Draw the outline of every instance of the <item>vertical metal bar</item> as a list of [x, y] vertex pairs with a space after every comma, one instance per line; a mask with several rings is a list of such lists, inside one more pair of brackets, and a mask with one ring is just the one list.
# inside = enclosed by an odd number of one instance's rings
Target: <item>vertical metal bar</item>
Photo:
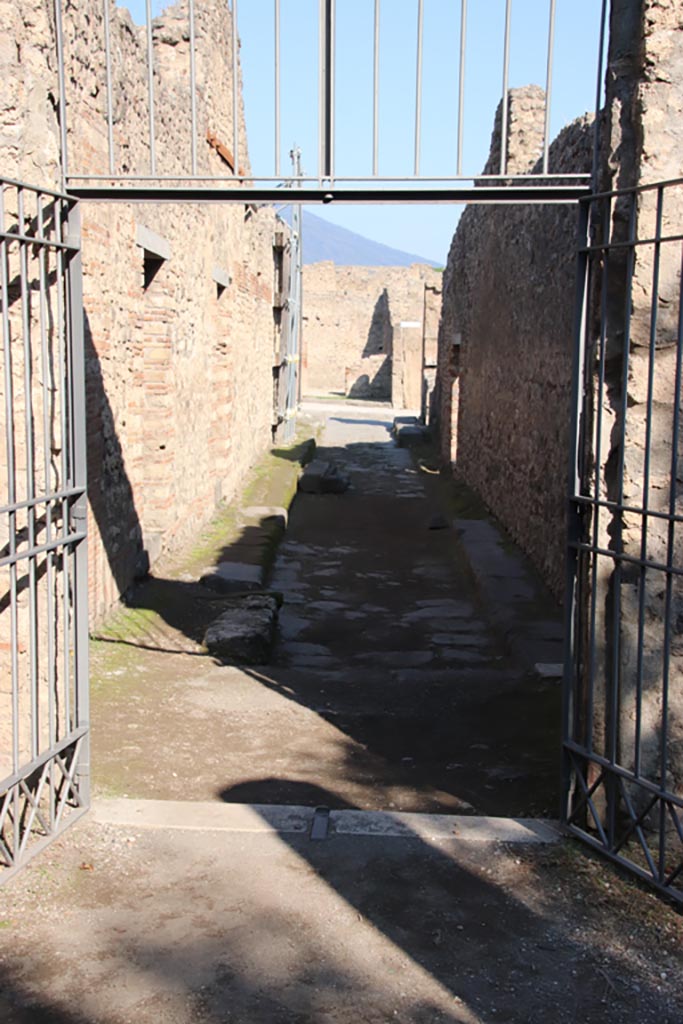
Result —
[[[563, 742], [574, 739], [575, 704], [577, 661], [577, 611], [579, 598], [578, 551], [576, 546], [581, 538], [581, 525], [580, 510], [573, 499], [579, 494], [581, 483], [582, 440], [584, 412], [586, 331], [590, 262], [587, 250], [590, 204], [584, 201], [579, 204], [577, 232], [577, 260], [571, 409], [570, 445], [568, 476], [567, 555], [566, 566], [565, 613], [565, 642], [562, 709], [562, 728]], [[569, 755], [563, 750], [561, 772], [561, 819], [566, 822], [571, 811], [572, 770]]]
[[280, 177], [281, 119], [280, 94], [281, 90], [280, 55], [281, 30], [280, 17], [280, 0], [274, 0], [274, 15], [275, 19], [274, 38], [274, 76], [275, 94], [274, 98], [275, 106], [275, 123], [274, 127], [275, 133], [274, 142], [275, 150], [274, 157], [275, 176]]
[[[51, 368], [48, 350], [48, 308], [47, 295], [46, 248], [41, 245], [39, 253], [39, 280], [42, 393], [44, 477], [45, 509], [45, 539], [49, 544], [52, 540], [51, 461], [51, 401], [50, 396]], [[54, 690], [55, 686], [55, 657], [54, 630], [55, 614], [53, 589], [54, 581], [54, 554], [50, 550], [46, 554], [46, 631], [48, 706], [48, 745], [52, 746], [56, 741]], [[37, 223], [39, 237], [45, 237], [44, 215], [42, 197], [38, 195]], [[49, 787], [50, 801], [50, 822], [54, 824], [54, 792], [51, 778]]]
[[146, 23], [147, 45], [149, 124], [150, 163], [151, 175], [156, 175], [155, 125], [154, 71], [152, 24], [152, 17], [151, 0], [146, 0]]
[[113, 176], [115, 172], [113, 128], [113, 101], [111, 55], [111, 44], [109, 0], [103, 0], [104, 37], [105, 45], [106, 100], [107, 106], [108, 152], [109, 173]]
[[334, 173], [334, 58], [335, 36], [335, 0], [320, 0], [319, 11], [319, 26], [320, 30], [319, 47], [319, 179], [332, 181]]
[[[33, 428], [33, 389], [31, 321], [28, 260], [28, 244], [20, 240], [19, 244], [24, 368], [24, 409], [26, 476], [26, 497], [30, 502], [35, 496], [35, 458]], [[28, 555], [29, 597], [29, 659], [31, 706], [31, 757], [37, 757], [39, 750], [40, 709], [39, 705], [37, 603], [36, 578], [36, 555]], [[26, 511], [28, 544], [30, 549], [35, 548], [35, 506], [31, 504]], [[17, 188], [18, 225], [22, 234], [26, 231], [25, 220], [24, 188]]]
[[556, 10], [556, 0], [550, 0], [550, 8], [548, 38], [547, 67], [546, 82], [545, 107], [543, 154], [543, 174], [548, 174], [549, 160], [550, 132], [551, 112], [554, 48]]
[[[669, 495], [669, 516], [667, 544], [667, 565], [665, 599], [661, 716], [660, 723], [660, 745], [659, 786], [662, 791], [668, 790], [669, 736], [669, 697], [672, 630], [673, 583], [674, 577], [672, 571], [675, 554], [675, 523], [673, 519], [676, 513], [679, 466], [679, 448], [681, 421], [681, 389], [683, 382], [683, 246], [681, 252], [681, 270], [679, 274], [678, 317], [676, 365], [673, 393], [673, 406]], [[662, 882], [666, 875], [666, 834], [667, 808], [664, 801], [660, 799], [659, 848], [659, 877]]]
[[[601, 461], [603, 430], [603, 408], [606, 379], [606, 359], [610, 262], [611, 200], [608, 196], [601, 202], [602, 250], [602, 263], [600, 313], [600, 326], [598, 356], [599, 360], [596, 407], [594, 412], [595, 424], [594, 447], [593, 496], [595, 502], [591, 522], [593, 548], [598, 548], [601, 513], [599, 502], [601, 494]], [[586, 719], [587, 729], [585, 744], [589, 752], [594, 750], [594, 708], [596, 669], [598, 586], [598, 569], [601, 556], [592, 551], [591, 580], [587, 669]]]
[[69, 172], [67, 132], [65, 70], [63, 31], [61, 8], [61, 0], [54, 0], [57, 62], [58, 60], [59, 102], [58, 106], [59, 112], [60, 134], [62, 190], [65, 190]]
[[601, 104], [602, 84], [607, 17], [607, 0], [602, 0], [600, 33], [599, 38], [599, 49], [597, 65], [597, 74], [595, 108], [594, 115], [594, 135], [592, 176], [592, 191], [598, 191], [599, 165], [600, 154], [599, 149], [600, 142], [599, 119]]
[[419, 177], [420, 165], [421, 133], [422, 103], [422, 73], [423, 39], [424, 5], [423, 0], [418, 0], [417, 30], [416, 77], [415, 116], [414, 145], [414, 176]]
[[238, 19], [237, 0], [232, 0], [232, 75], [233, 79], [232, 98], [233, 132], [234, 176], [239, 174], [240, 159], [239, 154], [239, 74], [238, 51]]
[[190, 72], [191, 124], [191, 161], [192, 175], [197, 176], [197, 123], [196, 100], [196, 57], [195, 16], [194, 0], [189, 0], [188, 12], [189, 22]]
[[467, 0], [461, 0], [460, 42], [459, 71], [458, 113], [457, 132], [457, 144], [456, 173], [459, 177], [462, 173], [462, 159], [464, 128], [465, 71], [466, 67], [467, 10]]
[[[664, 190], [660, 187], [657, 191], [657, 204], [649, 339], [648, 360], [648, 372], [642, 494], [642, 504], [640, 556], [643, 563], [647, 557], [648, 519], [651, 460], [652, 428], [656, 345], [658, 318], [663, 202]], [[638, 644], [636, 675], [635, 747], [634, 772], [640, 776], [641, 766], [642, 711], [647, 571], [644, 564], [640, 566], [639, 581]]]
[[[613, 541], [615, 554], [623, 554], [623, 516], [625, 461], [627, 426], [633, 277], [634, 278], [637, 217], [637, 192], [630, 195], [629, 237], [624, 298], [624, 322], [622, 346], [622, 370], [618, 458], [616, 507], [613, 519]], [[621, 593], [623, 572], [621, 559], [617, 559], [613, 570], [611, 669], [607, 735], [608, 745], [607, 756], [612, 767], [617, 765], [619, 751], [619, 716], [621, 701], [621, 662], [622, 654], [621, 631]], [[608, 832], [610, 847], [614, 847], [615, 841], [618, 795], [615, 775], [608, 773]]]
[[505, 174], [507, 163], [507, 146], [509, 103], [508, 89], [509, 77], [510, 45], [511, 14], [512, 0], [506, 0], [504, 47], [503, 70], [501, 120], [500, 174]]
[[[61, 385], [60, 419], [61, 423], [62, 487], [69, 488], [73, 486], [70, 446], [71, 403], [69, 382], [71, 378], [71, 363], [68, 339], [68, 327], [67, 262], [63, 249], [57, 249], [58, 281], [59, 378]], [[62, 550], [62, 646], [63, 669], [62, 692], [63, 697], [62, 708], [57, 707], [57, 728], [62, 727], [62, 735], [68, 734], [71, 727], [71, 604], [71, 563], [68, 538], [70, 531], [70, 499], [64, 499], [61, 504], [63, 545]], [[57, 241], [62, 242], [69, 228], [69, 201], [60, 201], [60, 215], [56, 222]]]
[[[9, 555], [16, 556], [16, 513], [14, 509], [17, 500], [16, 483], [14, 405], [13, 367], [9, 315], [9, 259], [8, 244], [5, 233], [4, 187], [0, 187], [0, 228], [2, 232], [0, 243], [0, 295], [2, 302], [2, 337], [4, 364], [5, 415], [6, 419], [7, 501], [10, 508], [8, 515]], [[12, 700], [12, 769], [15, 774], [19, 769], [19, 676], [18, 653], [17, 570], [16, 562], [12, 561], [9, 566], [10, 590], [10, 648]]]
[[380, 0], [375, 0], [374, 11], [374, 49], [373, 72], [373, 147], [372, 172], [374, 177], [378, 176], [378, 153], [379, 131], [379, 89], [380, 67], [379, 63], [380, 53]]
[[[79, 532], [85, 533], [87, 528], [87, 471], [84, 318], [82, 281], [82, 260], [80, 250], [80, 210], [75, 203], [69, 210], [68, 226], [70, 239], [79, 241], [79, 251], [70, 255], [67, 271], [67, 290], [68, 344], [71, 355], [71, 379], [70, 384], [72, 416], [70, 421], [73, 458], [73, 484], [84, 492], [73, 502], [72, 515]], [[87, 540], [81, 540], [76, 544], [74, 552], [73, 607], [74, 626], [75, 726], [81, 727], [89, 725], [88, 606], [88, 561]], [[79, 759], [78, 774], [80, 795], [86, 807], [90, 798], [90, 774], [89, 737], [87, 733], [83, 739]]]
[[318, 9], [318, 26], [319, 30], [318, 47], [318, 178], [319, 184], [321, 186], [324, 178], [325, 156], [325, 146], [324, 142], [325, 132], [325, 91], [324, 84], [326, 76], [325, 16], [326, 12], [326, 0], [319, 0]]

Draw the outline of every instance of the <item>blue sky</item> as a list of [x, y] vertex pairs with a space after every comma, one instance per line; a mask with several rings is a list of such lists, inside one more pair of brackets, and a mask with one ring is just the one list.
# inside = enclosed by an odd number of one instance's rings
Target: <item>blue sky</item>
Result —
[[[371, 173], [374, 0], [337, 0], [336, 129], [336, 174], [341, 176]], [[455, 174], [460, 34], [460, 0], [424, 0], [424, 27], [421, 174], [437, 176]], [[410, 175], [413, 171], [417, 0], [381, 0], [379, 174]], [[289, 151], [294, 143], [301, 147], [304, 171], [317, 174], [317, 123], [318, 0], [281, 0], [281, 169], [289, 167]], [[495, 109], [502, 93], [505, 0], [469, 0], [468, 11], [463, 154], [463, 174], [476, 175], [486, 161]], [[267, 176], [274, 174], [274, 0], [238, 0], [238, 11], [249, 148], [253, 174]], [[557, 0], [551, 132], [553, 137], [568, 121], [594, 107], [601, 0]], [[454, 206], [386, 206], [316, 207], [316, 214], [389, 245], [444, 263], [460, 209]], [[550, 0], [512, 0], [509, 85], [513, 87], [534, 82], [545, 87], [549, 8]], [[142, 0], [127, 3], [137, 21], [145, 18]], [[154, 0], [154, 14], [165, 5]]]

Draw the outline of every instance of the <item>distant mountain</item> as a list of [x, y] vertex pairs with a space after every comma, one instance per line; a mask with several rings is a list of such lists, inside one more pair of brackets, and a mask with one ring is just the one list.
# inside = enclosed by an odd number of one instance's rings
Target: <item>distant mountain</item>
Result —
[[[439, 266], [437, 262], [418, 255], [407, 253], [372, 240], [314, 215], [304, 209], [303, 214], [303, 264], [331, 261], [337, 265], [366, 266], [408, 266], [415, 263]], [[280, 215], [291, 225], [291, 208], [287, 207], [280, 211]]]

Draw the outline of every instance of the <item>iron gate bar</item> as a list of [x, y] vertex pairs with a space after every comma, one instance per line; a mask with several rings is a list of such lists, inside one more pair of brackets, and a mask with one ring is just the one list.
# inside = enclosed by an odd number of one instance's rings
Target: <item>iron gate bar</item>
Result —
[[456, 173], [459, 178], [462, 174], [462, 159], [464, 128], [464, 109], [466, 54], [467, 20], [467, 0], [461, 0], [460, 37], [459, 69], [458, 84], [458, 109], [456, 163]]
[[544, 175], [548, 173], [550, 140], [550, 115], [552, 103], [553, 73], [556, 8], [556, 0], [551, 0], [550, 5], [548, 37], [548, 48], [546, 74], [545, 106], [543, 152], [543, 161], [542, 166]]
[[72, 197], [84, 201], [201, 203], [230, 202], [245, 205], [253, 203], [280, 203], [294, 200], [302, 204], [379, 203], [423, 204], [492, 203], [553, 203], [576, 202], [591, 194], [588, 185], [565, 185], [526, 187], [487, 186], [444, 190], [423, 188], [416, 190], [398, 188], [370, 189], [340, 189], [300, 188], [291, 197], [284, 189], [252, 189], [186, 187], [182, 188], [146, 187], [119, 185], [109, 187], [72, 185], [69, 190]]

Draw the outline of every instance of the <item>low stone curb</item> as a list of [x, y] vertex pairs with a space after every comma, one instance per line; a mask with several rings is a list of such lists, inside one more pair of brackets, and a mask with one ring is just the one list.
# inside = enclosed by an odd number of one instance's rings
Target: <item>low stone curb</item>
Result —
[[[469, 568], [483, 602], [486, 606], [489, 619], [514, 657], [528, 670], [533, 671], [547, 681], [556, 681], [558, 677], [557, 666], [562, 664], [564, 656], [563, 619], [555, 600], [535, 574], [523, 553], [513, 547], [498, 525], [490, 519], [456, 519], [453, 525], [459, 536]], [[540, 665], [554, 667], [552, 674], [537, 671]], [[538, 615], [541, 608], [547, 609], [546, 615]]]

